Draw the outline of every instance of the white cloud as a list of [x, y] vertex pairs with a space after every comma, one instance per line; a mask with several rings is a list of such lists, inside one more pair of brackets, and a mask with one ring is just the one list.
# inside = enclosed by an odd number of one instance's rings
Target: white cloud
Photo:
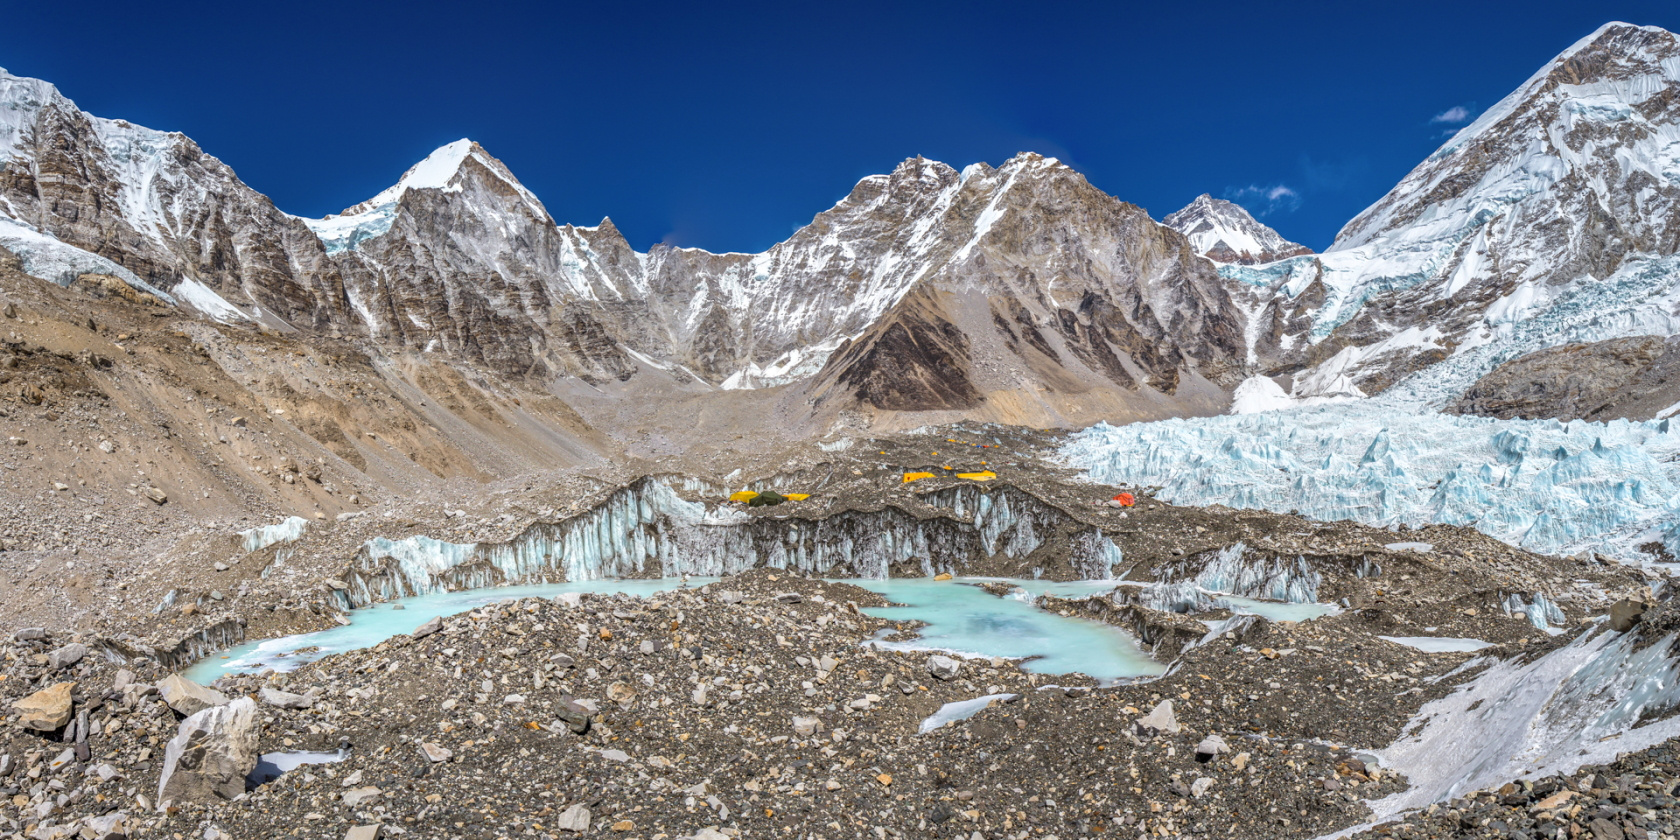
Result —
[[1461, 124], [1469, 121], [1471, 113], [1467, 107], [1460, 105], [1456, 105], [1434, 116], [1429, 122], [1434, 123]]
[[1284, 184], [1264, 185], [1251, 184], [1247, 186], [1226, 188], [1224, 195], [1226, 199], [1242, 205], [1256, 216], [1263, 217], [1279, 212], [1292, 212], [1301, 205], [1301, 197], [1298, 191]]

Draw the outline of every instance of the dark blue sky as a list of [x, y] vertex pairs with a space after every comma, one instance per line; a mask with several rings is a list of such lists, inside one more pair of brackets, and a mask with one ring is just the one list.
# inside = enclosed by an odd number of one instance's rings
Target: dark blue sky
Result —
[[843, 196], [857, 179], [919, 154], [960, 166], [980, 159], [997, 165], [1021, 149], [1059, 156], [1104, 190], [1162, 216], [1206, 191], [1238, 200], [1290, 238], [1321, 250], [1345, 221], [1375, 200], [1440, 143], [1448, 125], [1431, 119], [1461, 107], [1469, 117], [1494, 103], [1561, 50], [1609, 19], [1680, 28], [1680, 3], [1667, 2], [1149, 3], [607, 3], [9, 2], [0, 29], [0, 67], [47, 79], [91, 113], [187, 133], [289, 213], [323, 215], [370, 197], [438, 145], [469, 135], [505, 161], [560, 221], [592, 224], [609, 214], [638, 249], [660, 241], [715, 250], [761, 251]]

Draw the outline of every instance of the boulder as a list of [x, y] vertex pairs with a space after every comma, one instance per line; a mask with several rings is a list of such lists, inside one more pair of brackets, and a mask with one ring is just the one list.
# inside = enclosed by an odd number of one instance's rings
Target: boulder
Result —
[[377, 840], [380, 836], [382, 824], [378, 823], [353, 826], [346, 832], [344, 840]]
[[1221, 753], [1230, 751], [1227, 744], [1218, 734], [1210, 734], [1195, 746], [1196, 761], [1206, 763]]
[[165, 702], [175, 711], [180, 714], [190, 716], [209, 708], [225, 705], [230, 699], [220, 692], [193, 682], [178, 675], [170, 675], [158, 683], [157, 688]]
[[81, 661], [86, 654], [87, 648], [82, 643], [72, 643], [51, 651], [47, 654], [49, 667], [56, 670], [71, 666]]
[[1176, 720], [1172, 700], [1162, 700], [1150, 713], [1137, 721], [1138, 727], [1149, 732], [1170, 734], [1177, 733], [1180, 727]]
[[1617, 602], [1610, 608], [1609, 621], [1611, 629], [1617, 632], [1627, 632], [1640, 622], [1648, 606], [1645, 602], [1629, 599], [1624, 599]]
[[71, 718], [72, 704], [72, 693], [76, 682], [62, 682], [13, 702], [13, 707], [20, 715], [20, 724], [26, 728], [41, 731], [55, 731], [65, 726]]
[[258, 719], [256, 702], [244, 697], [225, 704], [209, 707], [192, 714], [179, 724], [177, 735], [167, 744], [158, 792], [159, 808], [170, 802], [207, 802], [215, 798], [232, 799], [245, 792], [246, 778], [258, 764]]
[[933, 655], [927, 660], [926, 669], [930, 675], [941, 680], [949, 680], [954, 679], [960, 675], [962, 666], [960, 662], [950, 657], [939, 655]]
[[438, 632], [443, 628], [443, 618], [440, 616], [436, 616], [422, 624], [411, 634], [413, 638], [420, 639]]

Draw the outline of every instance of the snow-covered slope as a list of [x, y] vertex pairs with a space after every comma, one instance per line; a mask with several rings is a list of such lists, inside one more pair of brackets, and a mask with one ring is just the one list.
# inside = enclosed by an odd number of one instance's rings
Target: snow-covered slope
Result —
[[1272, 262], [1284, 258], [1312, 253], [1311, 249], [1285, 239], [1273, 229], [1257, 221], [1243, 208], [1235, 203], [1203, 194], [1185, 207], [1165, 217], [1162, 223], [1188, 236], [1197, 252], [1217, 262], [1251, 264]]
[[1327, 252], [1260, 266], [1224, 266], [1228, 279], [1263, 290], [1271, 296], [1254, 336], [1257, 353], [1277, 370], [1309, 369], [1294, 379], [1296, 395], [1367, 395], [1384, 391], [1419, 370], [1444, 362], [1450, 371], [1425, 371], [1428, 388], [1413, 387], [1411, 397], [1431, 405], [1444, 404], [1501, 361], [1551, 346], [1635, 334], [1673, 334], [1680, 326], [1675, 310], [1676, 207], [1680, 192], [1680, 46], [1672, 32], [1614, 22], [1583, 38], [1442, 146], [1382, 199], [1347, 225]]

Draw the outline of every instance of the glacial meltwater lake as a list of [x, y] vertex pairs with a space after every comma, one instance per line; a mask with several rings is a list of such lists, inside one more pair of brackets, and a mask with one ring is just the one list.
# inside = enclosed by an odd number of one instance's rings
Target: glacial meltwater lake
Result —
[[[945, 581], [911, 578], [882, 580], [846, 579], [831, 581], [856, 585], [886, 597], [896, 606], [864, 609], [867, 614], [892, 620], [911, 620], [925, 623], [914, 640], [866, 642], [884, 648], [942, 651], [968, 656], [1025, 659], [1024, 670], [1048, 675], [1082, 673], [1102, 682], [1162, 674], [1164, 665], [1150, 658], [1126, 631], [1092, 620], [1064, 616], [1033, 606], [1031, 599], [1043, 595], [1078, 598], [1115, 589], [1117, 581], [1053, 581], [991, 578], [959, 578]], [[530, 597], [551, 598], [567, 593], [651, 595], [684, 587], [696, 588], [719, 580], [714, 578], [666, 578], [647, 580], [614, 579], [552, 584], [484, 588], [412, 597], [349, 611], [350, 624], [325, 630], [247, 643], [201, 660], [184, 671], [183, 676], [206, 685], [225, 675], [293, 670], [332, 654], [372, 647], [396, 635], [409, 633], [434, 617], [453, 615], [505, 600]], [[1233, 611], [1255, 613], [1277, 620], [1306, 620], [1334, 610], [1321, 604], [1288, 604], [1222, 596]], [[981, 589], [977, 584], [1002, 581], [1019, 588], [1016, 597], [996, 597]]]

